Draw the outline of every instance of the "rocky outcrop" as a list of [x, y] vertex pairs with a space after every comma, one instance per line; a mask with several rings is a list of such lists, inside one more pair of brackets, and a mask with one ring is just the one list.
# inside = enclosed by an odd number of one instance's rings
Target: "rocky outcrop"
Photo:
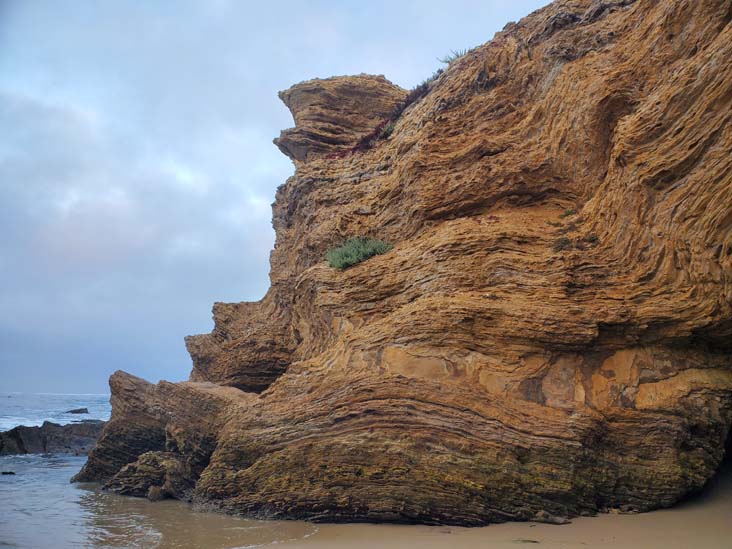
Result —
[[57, 453], [81, 455], [89, 453], [94, 446], [104, 426], [104, 422], [99, 420], [86, 420], [76, 423], [61, 425], [46, 421], [40, 426], [19, 426], [4, 432], [0, 432], [0, 455]]
[[263, 301], [257, 304], [247, 303], [230, 304], [216, 303], [213, 308], [215, 327], [213, 333], [186, 337], [185, 342], [193, 361], [193, 370], [190, 377], [191, 381], [210, 381], [248, 391], [261, 392], [285, 372], [295, 346], [289, 328], [290, 316], [276, 301], [275, 292], [271, 291]]
[[[113, 415], [80, 477], [107, 481], [109, 488], [129, 494], [191, 498], [195, 502], [246, 515], [336, 521], [361, 520], [475, 525], [508, 520], [552, 520], [611, 509], [642, 511], [670, 505], [702, 487], [720, 465], [732, 421], [732, 5], [729, 0], [560, 0], [507, 27], [491, 41], [456, 60], [420, 94], [407, 95], [378, 76], [309, 81], [282, 93], [297, 123], [277, 143], [296, 163], [296, 173], [278, 191], [272, 214], [277, 238], [271, 257], [271, 289], [261, 302], [214, 306], [214, 333], [186, 340], [195, 364], [190, 383], [151, 385], [120, 372], [112, 377]], [[324, 262], [325, 251], [353, 236], [375, 237], [395, 245], [392, 250], [342, 272]], [[400, 110], [391, 132], [360, 147], [365, 137]]]
[[180, 453], [168, 452], [153, 452], [144, 453], [132, 463], [126, 465], [104, 486], [109, 490], [119, 494], [140, 497], [146, 497], [153, 501], [170, 498], [189, 500], [201, 470], [195, 471], [185, 462]]
[[[112, 414], [100, 436], [96, 449], [80, 472], [74, 477], [73, 481], [94, 481], [116, 477], [111, 486], [125, 486], [131, 482], [123, 479], [129, 476], [139, 475], [146, 467], [130, 468], [125, 466], [136, 461], [145, 453], [165, 451], [185, 455], [184, 463], [197, 477], [206, 466], [228, 415], [234, 412], [235, 405], [248, 402], [252, 395], [230, 387], [226, 387], [203, 382], [172, 383], [164, 382], [154, 385], [118, 370], [110, 378]], [[128, 488], [120, 488], [123, 493]]]
[[361, 75], [357, 76], [316, 79], [298, 84], [279, 94], [282, 100], [292, 112], [296, 127], [282, 132], [274, 142], [281, 151], [296, 162], [344, 152], [350, 149], [392, 113], [407, 95], [407, 91], [389, 82], [383, 76]]

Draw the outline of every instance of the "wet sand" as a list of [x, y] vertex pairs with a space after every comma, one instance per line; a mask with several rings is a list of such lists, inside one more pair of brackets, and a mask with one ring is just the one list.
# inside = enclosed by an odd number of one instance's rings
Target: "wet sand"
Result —
[[700, 496], [671, 509], [636, 515], [601, 515], [597, 517], [575, 519], [572, 524], [561, 526], [530, 523], [511, 523], [475, 528], [351, 524], [347, 525], [314, 524], [296, 521], [259, 521], [213, 513], [198, 512], [189, 505], [178, 501], [149, 502], [145, 499], [124, 497], [102, 492], [97, 486], [72, 484], [68, 480], [83, 465], [84, 457], [49, 457], [28, 455], [0, 457], [0, 470], [13, 470], [16, 475], [0, 477], [0, 547], [47, 548], [129, 548], [226, 549], [264, 547], [317, 549], [434, 548], [452, 549], [537, 547], [554, 548], [581, 548], [698, 549], [732, 548], [732, 467], [727, 467]]
[[410, 548], [429, 549], [438, 548], [461, 549], [514, 549], [518, 547], [563, 548], [672, 549], [732, 549], [732, 467], [727, 467], [710, 484], [703, 493], [673, 508], [648, 513], [627, 515], [605, 514], [594, 517], [574, 519], [571, 524], [560, 526], [530, 523], [509, 523], [477, 528], [370, 525], [319, 525], [317, 532], [307, 539], [280, 544], [284, 548], [335, 549]]
[[108, 548], [127, 549], [135, 548], [196, 549], [235, 549], [274, 546], [289, 540], [305, 538], [317, 531], [317, 525], [295, 521], [266, 521], [252, 520], [215, 513], [196, 512], [186, 503], [170, 500], [153, 503], [141, 498], [125, 497], [102, 492], [97, 485], [72, 484], [68, 481], [86, 461], [86, 457], [22, 455], [18, 456], [0, 456], [0, 471], [14, 471], [15, 475], [0, 475], [0, 547], [21, 547], [25, 549]]

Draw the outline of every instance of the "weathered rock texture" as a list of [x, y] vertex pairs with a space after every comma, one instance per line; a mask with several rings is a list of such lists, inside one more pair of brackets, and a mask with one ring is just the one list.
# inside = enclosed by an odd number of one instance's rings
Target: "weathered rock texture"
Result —
[[[452, 63], [399, 118], [391, 135], [366, 152], [346, 153], [407, 96], [380, 77], [345, 77], [301, 83], [282, 94], [298, 126], [279, 137], [278, 146], [295, 161], [296, 173], [278, 191], [273, 216], [277, 239], [271, 258], [271, 289], [260, 303], [215, 304], [213, 333], [186, 340], [194, 362], [192, 383], [151, 385], [119, 373], [112, 378], [113, 416], [81, 477], [109, 480], [109, 488], [133, 494], [170, 495], [249, 515], [339, 521], [365, 520], [471, 524], [530, 519], [550, 520], [608, 509], [647, 510], [670, 505], [704, 485], [721, 462], [732, 417], [732, 8], [730, 0], [561, 0], [504, 29], [493, 40]], [[394, 243], [393, 250], [342, 272], [327, 267], [325, 251], [358, 234]]]
[[280, 138], [273, 140], [281, 151], [295, 161], [302, 161], [327, 154], [332, 155], [349, 150], [393, 112], [406, 95], [405, 91], [391, 83], [382, 76], [360, 75], [346, 78], [333, 78], [303, 82], [279, 94], [282, 100], [292, 112], [297, 127], [282, 131]]
[[59, 453], [80, 455], [89, 453], [94, 446], [104, 426], [104, 422], [99, 420], [87, 420], [77, 423], [62, 425], [46, 421], [40, 426], [19, 426], [4, 432], [0, 432], [0, 455], [29, 454]]

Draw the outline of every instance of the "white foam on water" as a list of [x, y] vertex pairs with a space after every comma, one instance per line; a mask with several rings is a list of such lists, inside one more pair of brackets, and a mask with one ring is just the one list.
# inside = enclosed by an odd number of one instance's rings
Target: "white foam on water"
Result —
[[[80, 394], [0, 392], [0, 431], [5, 431], [20, 425], [31, 426], [41, 426], [45, 420], [60, 424], [67, 424], [90, 419], [108, 421], [111, 411], [108, 394]], [[88, 408], [89, 414], [69, 414], [68, 411], [77, 408]]]

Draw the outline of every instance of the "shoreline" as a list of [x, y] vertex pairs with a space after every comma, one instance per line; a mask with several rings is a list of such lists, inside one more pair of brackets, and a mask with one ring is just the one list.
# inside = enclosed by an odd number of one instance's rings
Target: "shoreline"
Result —
[[246, 547], [282, 547], [286, 549], [357, 549], [418, 547], [422, 549], [496, 549], [534, 546], [552, 549], [600, 547], [623, 549], [722, 549], [730, 546], [729, 518], [732, 514], [732, 469], [729, 462], [701, 493], [671, 508], [637, 514], [607, 514], [577, 518], [567, 525], [524, 522], [512, 522], [480, 527], [433, 526], [353, 523], [349, 524], [315, 523], [300, 521], [255, 520], [199, 508], [177, 500], [151, 502], [146, 499], [118, 495], [102, 491], [95, 485], [69, 483], [69, 479], [81, 466], [83, 457], [19, 455], [1, 457], [2, 465], [17, 468], [19, 475], [4, 477], [0, 489], [10, 505], [0, 517], [0, 538], [21, 546], [39, 547], [53, 545], [60, 548], [83, 546], [93, 540], [98, 547], [132, 546], [227, 549]]
[[732, 514], [732, 464], [727, 463], [700, 493], [694, 495], [672, 507], [648, 512], [627, 514], [603, 513], [593, 517], [579, 517], [564, 525], [527, 522], [510, 522], [474, 528], [446, 526], [419, 526], [380, 524], [317, 524], [318, 531], [305, 539], [278, 544], [286, 549], [333, 549], [347, 547], [351, 549], [396, 549], [413, 546], [422, 549], [485, 549], [506, 549], [527, 546], [555, 549], [610, 547], [617, 549], [726, 549], [732, 545], [732, 529], [728, 523]]

